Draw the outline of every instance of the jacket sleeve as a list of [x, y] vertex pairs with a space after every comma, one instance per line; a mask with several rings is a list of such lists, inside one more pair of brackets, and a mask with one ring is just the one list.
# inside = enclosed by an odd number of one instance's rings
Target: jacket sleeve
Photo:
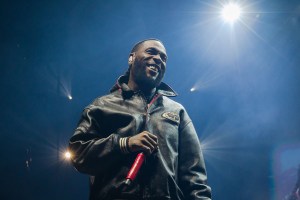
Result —
[[69, 144], [69, 148], [73, 154], [72, 163], [76, 169], [80, 172], [92, 175], [95, 175], [105, 171], [108, 168], [117, 162], [124, 156], [120, 151], [119, 142], [120, 136], [114, 133], [106, 133], [102, 127], [101, 120], [104, 114], [95, 106], [91, 105], [84, 110], [80, 120], [74, 134], [70, 139]]
[[203, 155], [201, 150], [200, 143], [198, 138], [194, 127], [185, 110], [182, 117], [184, 119], [181, 128], [180, 126], [179, 139], [179, 184], [187, 200], [211, 200], [211, 188], [207, 184], [207, 177]]

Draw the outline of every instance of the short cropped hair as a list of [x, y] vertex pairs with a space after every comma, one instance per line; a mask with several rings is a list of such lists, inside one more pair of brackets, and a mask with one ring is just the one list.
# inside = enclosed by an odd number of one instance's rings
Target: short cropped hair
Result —
[[131, 53], [138, 51], [137, 50], [144, 42], [154, 40], [154, 41], [158, 41], [159, 42], [163, 45], [163, 42], [161, 40], [154, 38], [149, 38], [144, 40], [143, 40], [136, 43], [133, 47], [131, 51]]

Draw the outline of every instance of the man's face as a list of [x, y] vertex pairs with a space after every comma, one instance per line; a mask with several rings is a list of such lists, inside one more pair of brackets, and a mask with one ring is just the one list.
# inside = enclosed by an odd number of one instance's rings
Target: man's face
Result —
[[162, 80], [165, 74], [167, 57], [165, 47], [158, 41], [153, 40], [149, 40], [141, 44], [137, 51], [132, 54], [133, 57], [132, 64], [130, 71], [130, 77], [138, 86], [142, 87], [153, 88], [158, 86]]

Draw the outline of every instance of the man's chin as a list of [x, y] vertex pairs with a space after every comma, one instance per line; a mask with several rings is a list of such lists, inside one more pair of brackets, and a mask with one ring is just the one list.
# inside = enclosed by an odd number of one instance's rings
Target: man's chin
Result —
[[160, 84], [161, 80], [160, 82], [159, 79], [154, 77], [148, 77], [145, 79], [140, 81], [140, 85], [147, 88], [151, 89], [156, 87]]
[[148, 80], [149, 84], [153, 86], [153, 87], [157, 87], [161, 82], [162, 78], [158, 76], [153, 77], [155, 76], [150, 76], [152, 77], [148, 77]]

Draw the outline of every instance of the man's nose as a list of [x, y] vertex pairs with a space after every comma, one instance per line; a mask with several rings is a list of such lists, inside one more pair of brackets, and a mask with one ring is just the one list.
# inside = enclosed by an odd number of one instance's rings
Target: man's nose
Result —
[[160, 55], [158, 53], [156, 56], [155, 54], [153, 58], [157, 65], [158, 64], [162, 63], [162, 60]]

